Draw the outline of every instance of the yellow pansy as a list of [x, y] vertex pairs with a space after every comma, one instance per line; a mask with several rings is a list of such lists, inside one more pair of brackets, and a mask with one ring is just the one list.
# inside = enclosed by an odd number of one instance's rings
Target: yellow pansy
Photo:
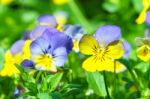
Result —
[[145, 22], [146, 17], [146, 13], [147, 11], [150, 7], [150, 0], [143, 0], [143, 5], [144, 7], [136, 21], [138, 24], [141, 24]]
[[5, 57], [4, 66], [2, 70], [0, 70], [0, 75], [3, 76], [11, 76], [15, 74], [20, 74], [20, 72], [15, 65], [17, 64], [21, 64], [21, 62], [25, 59], [30, 59], [30, 48], [29, 47], [31, 43], [31, 40], [26, 40], [24, 43], [24, 44], [21, 51], [20, 51], [14, 55], [12, 54], [11, 50], [8, 50], [5, 55]]
[[11, 76], [15, 74], [20, 74], [20, 71], [16, 68], [15, 63], [15, 59], [14, 61], [13, 56], [11, 52], [9, 51], [7, 51], [5, 55], [5, 61], [4, 66], [2, 70], [0, 70], [0, 76]]
[[118, 61], [115, 59], [117, 59], [121, 58], [124, 54], [124, 47], [123, 42], [119, 40], [121, 36], [121, 31], [119, 27], [114, 25], [106, 25], [99, 27], [95, 33], [94, 36], [86, 35], [83, 36], [79, 43], [79, 48], [81, 53], [88, 55], [92, 55], [89, 58], [84, 61], [82, 67], [86, 70], [91, 72], [100, 71], [104, 71], [119, 72], [124, 71], [126, 69], [125, 66]]
[[54, 15], [55, 18], [57, 23], [56, 29], [60, 31], [63, 31], [64, 25], [66, 24], [68, 16], [67, 13], [66, 13], [62, 11], [57, 11], [59, 12], [55, 12]]
[[136, 38], [136, 42], [138, 45], [138, 49], [136, 50], [137, 54], [137, 55], [141, 60], [146, 61], [150, 60], [150, 39], [146, 38]]
[[111, 43], [105, 47], [100, 46], [97, 40], [92, 36], [85, 35], [81, 40], [79, 44], [79, 47], [81, 52], [87, 55], [93, 55], [87, 59], [83, 62], [83, 68], [88, 71], [93, 72], [97, 71], [95, 70], [102, 71], [109, 71], [114, 72], [114, 65], [116, 69], [116, 72], [119, 72], [124, 70], [125, 69], [124, 65], [117, 61], [115, 63], [115, 59], [117, 59], [121, 58], [124, 54], [124, 49], [123, 45], [121, 41], [115, 41]]

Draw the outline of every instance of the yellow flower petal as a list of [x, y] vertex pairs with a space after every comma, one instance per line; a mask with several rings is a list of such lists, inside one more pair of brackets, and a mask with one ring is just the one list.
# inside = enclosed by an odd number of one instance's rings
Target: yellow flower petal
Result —
[[30, 48], [31, 40], [26, 40], [22, 49], [23, 59], [23, 60], [26, 59], [30, 59], [31, 53], [30, 52]]
[[20, 74], [20, 72], [13, 63], [8, 63], [10, 62], [4, 64], [4, 68], [0, 71], [0, 75], [3, 76], [11, 76], [15, 74]]
[[44, 55], [42, 56], [36, 56], [34, 59], [35, 64], [36, 62], [36, 66], [35, 66], [37, 69], [50, 71], [55, 72], [57, 71], [56, 67], [53, 63], [52, 57], [49, 55]]
[[112, 59], [117, 59], [121, 58], [124, 54], [124, 47], [122, 42], [120, 41], [115, 41], [111, 43], [107, 46], [106, 50], [107, 50], [106, 56], [107, 54], [108, 56], [109, 57]]
[[107, 58], [104, 58], [106, 59], [102, 61], [100, 60], [96, 60], [94, 56], [91, 56], [91, 57], [87, 59], [83, 62], [83, 66], [82, 67], [87, 71], [91, 72], [95, 72], [96, 70], [101, 71], [105, 71], [103, 70], [107, 71], [114, 72], [114, 67], [116, 72], [117, 73], [124, 71], [126, 68], [124, 65], [119, 62], [118, 61], [114, 62], [115, 61]]
[[136, 24], [141, 24], [145, 22], [146, 16], [146, 10], [145, 9], [143, 10], [142, 11], [136, 21], [138, 23]]
[[142, 46], [137, 49], [137, 55], [140, 59], [144, 61], [148, 61], [150, 58], [150, 47], [146, 45], [144, 45]]
[[145, 23], [144, 22], [146, 18], [146, 13], [147, 11], [150, 7], [150, 0], [143, 0], [143, 5], [144, 7], [136, 21], [138, 25], [139, 24]]
[[75, 52], [79, 52], [79, 41], [75, 40], [73, 42], [73, 49]]
[[55, 17], [57, 22], [57, 24], [65, 25], [67, 21], [67, 17], [64, 15], [59, 15]]
[[105, 58], [105, 60], [101, 61], [99, 61], [99, 66], [97, 68], [98, 71], [105, 71], [103, 70], [107, 71], [114, 72], [114, 67], [117, 74], [118, 73], [124, 71], [126, 68], [124, 65], [117, 61], [111, 60], [113, 59]]
[[68, 3], [70, 1], [68, 0], [53, 0], [54, 4], [58, 5], [62, 5]]
[[62, 32], [63, 32], [63, 25], [62, 24], [58, 24], [56, 27], [56, 29]]
[[13, 0], [0, 0], [0, 4], [5, 5], [9, 5]]
[[9, 62], [12, 61], [13, 57], [13, 56], [10, 50], [8, 50], [5, 54], [5, 60], [4, 58], [5, 62]]
[[22, 61], [23, 59], [21, 51], [20, 53], [18, 53], [14, 56], [13, 57], [14, 64], [20, 64]]
[[85, 35], [84, 35], [80, 41], [79, 43], [79, 47], [80, 51], [84, 54], [90, 55], [94, 54], [94, 53], [99, 47], [98, 43], [94, 37], [93, 36]]
[[125, 69], [126, 71], [126, 68], [123, 64], [118, 61], [110, 61], [109, 64], [105, 70], [107, 71], [114, 72], [114, 69], [116, 73], [123, 72]]
[[150, 0], [143, 0], [143, 3], [144, 9], [148, 9], [150, 6]]
[[94, 56], [92, 56], [90, 57], [83, 62], [82, 67], [83, 68], [87, 71], [91, 72], [95, 72], [97, 69], [97, 67], [101, 64], [97, 61], [95, 61]]

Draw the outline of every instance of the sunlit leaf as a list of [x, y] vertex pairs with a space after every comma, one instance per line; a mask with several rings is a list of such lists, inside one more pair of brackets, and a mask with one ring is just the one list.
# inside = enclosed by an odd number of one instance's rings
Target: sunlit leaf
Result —
[[94, 90], [95, 93], [99, 96], [106, 96], [106, 92], [105, 88], [104, 77], [102, 76], [103, 75], [98, 72], [90, 73], [92, 72], [88, 72], [86, 73], [87, 75], [87, 81], [89, 85], [90, 88]]
[[52, 99], [52, 97], [47, 93], [38, 93], [37, 96], [39, 99]]
[[48, 85], [49, 83], [50, 85], [50, 91], [51, 91], [55, 90], [59, 83], [63, 75], [63, 73], [57, 73], [54, 75], [48, 77], [50, 78], [47, 78]]

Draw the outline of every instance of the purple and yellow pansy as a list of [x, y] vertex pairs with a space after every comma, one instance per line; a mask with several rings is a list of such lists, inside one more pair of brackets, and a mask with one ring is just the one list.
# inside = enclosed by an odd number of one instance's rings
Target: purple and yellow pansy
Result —
[[79, 52], [79, 42], [85, 33], [84, 29], [79, 25], [66, 25], [63, 30], [63, 32], [71, 37], [73, 41], [73, 49], [75, 52]]
[[7, 51], [5, 55], [4, 64], [3, 68], [2, 69], [1, 71], [0, 69], [0, 76], [11, 76], [15, 74], [20, 74], [20, 72], [15, 65], [17, 64], [21, 64], [22, 61], [26, 59], [30, 59], [30, 48], [31, 40], [25, 40], [27, 41], [23, 40], [19, 40], [15, 42], [10, 49], [10, 50]]
[[79, 44], [80, 52], [87, 55], [92, 55], [84, 61], [82, 66], [85, 70], [90, 72], [101, 71], [108, 71], [115, 72], [113, 71], [119, 72], [124, 71], [126, 69], [124, 65], [118, 61], [116, 60], [123, 56], [125, 51], [124, 50], [124, 46], [122, 41], [120, 40], [121, 36], [121, 30], [118, 26], [110, 25], [104, 25], [97, 29], [97, 30], [93, 36], [89, 35], [84, 35], [81, 40]]
[[[67, 55], [72, 49], [72, 41], [70, 37], [63, 33], [53, 28], [49, 29], [48, 29], [43, 32], [43, 35], [32, 42], [30, 47], [31, 53], [31, 61], [33, 61], [35, 65], [35, 68], [39, 70], [43, 70], [56, 72], [57, 71], [56, 66], [63, 66], [65, 63], [67, 59]], [[23, 65], [30, 65], [28, 61], [27, 61], [23, 63], [25, 64]]]

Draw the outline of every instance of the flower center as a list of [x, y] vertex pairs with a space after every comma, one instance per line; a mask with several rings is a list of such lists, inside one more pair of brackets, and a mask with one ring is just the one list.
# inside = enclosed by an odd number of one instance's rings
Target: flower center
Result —
[[94, 55], [95, 59], [95, 61], [101, 60], [99, 61], [104, 61], [105, 59], [105, 55], [107, 50], [104, 48], [99, 48], [95, 51]]
[[44, 54], [46, 55], [41, 55], [36, 57], [35, 60], [36, 66], [37, 68], [41, 68], [45, 70], [47, 70], [51, 69], [51, 68], [53, 64], [52, 61], [53, 63], [52, 59], [53, 59], [51, 54]]

